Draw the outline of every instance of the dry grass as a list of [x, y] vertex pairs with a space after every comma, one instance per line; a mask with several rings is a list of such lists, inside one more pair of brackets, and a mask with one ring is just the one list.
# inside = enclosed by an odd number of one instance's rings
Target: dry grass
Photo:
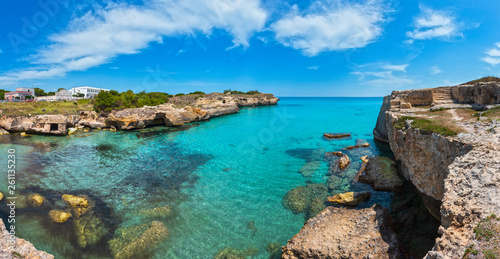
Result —
[[471, 81], [468, 82], [461, 85], [469, 84], [473, 84], [481, 82], [500, 82], [500, 78], [491, 76], [486, 76], [488, 77], [485, 77]]
[[5, 116], [12, 116], [29, 115], [58, 114], [68, 115], [73, 114], [78, 114], [78, 111], [86, 110], [88, 111], [93, 110], [93, 105], [87, 100], [81, 100], [77, 102], [70, 101], [40, 102], [10, 102], [0, 103], [0, 110], [2, 111], [0, 115]]

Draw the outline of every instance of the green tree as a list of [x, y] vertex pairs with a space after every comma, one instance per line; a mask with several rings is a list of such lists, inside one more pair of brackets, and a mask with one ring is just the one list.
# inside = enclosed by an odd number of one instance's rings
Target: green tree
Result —
[[57, 92], [61, 90], [67, 90], [64, 88], [58, 88]]
[[55, 92], [49, 92], [45, 95], [50, 96], [56, 95], [55, 94]]
[[34, 88], [35, 94], [37, 96], [47, 96], [47, 94], [43, 89], [39, 88]]
[[0, 100], [4, 100], [5, 98], [5, 92], [8, 92], [6, 90], [2, 89], [0, 89]]

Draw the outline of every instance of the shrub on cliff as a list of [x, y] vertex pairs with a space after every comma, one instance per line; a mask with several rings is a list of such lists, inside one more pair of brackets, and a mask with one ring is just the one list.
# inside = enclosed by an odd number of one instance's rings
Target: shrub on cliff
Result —
[[227, 89], [229, 90], [224, 90], [224, 94], [228, 93], [235, 94], [242, 94], [247, 95], [260, 94], [260, 92], [256, 90], [252, 90], [247, 92], [242, 92], [242, 91]]
[[131, 90], [124, 92], [120, 93], [114, 90], [108, 92], [102, 91], [96, 96], [95, 101], [95, 107], [96, 111], [106, 111], [117, 110], [127, 108], [137, 108], [145, 106], [153, 106], [161, 104], [168, 102], [168, 98], [172, 97], [166, 93], [157, 92], [153, 92], [147, 93], [144, 91], [136, 94]]

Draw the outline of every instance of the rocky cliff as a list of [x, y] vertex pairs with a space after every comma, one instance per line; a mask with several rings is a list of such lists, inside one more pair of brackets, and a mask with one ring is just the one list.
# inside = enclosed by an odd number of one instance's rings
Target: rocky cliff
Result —
[[500, 108], [495, 108], [500, 102], [500, 84], [492, 82], [418, 90], [396, 91], [385, 98], [374, 132], [376, 139], [388, 142], [400, 166], [402, 176], [413, 183], [422, 195], [425, 205], [434, 216], [441, 220], [440, 235], [432, 251], [428, 251], [427, 258], [454, 258], [461, 257], [466, 249], [475, 242], [473, 230], [480, 220], [493, 213], [499, 215], [500, 208]]
[[[4, 224], [0, 218], [0, 258], [15, 258], [38, 259], [52, 259], [55, 257], [43, 251], [38, 251], [31, 243], [23, 239], [18, 238], [10, 235]], [[14, 244], [12, 251], [10, 241], [13, 240]]]
[[170, 126], [179, 126], [190, 122], [207, 120], [211, 118], [239, 112], [239, 107], [252, 106], [275, 105], [279, 99], [270, 94], [242, 95], [238, 95], [215, 93], [200, 96], [185, 96], [172, 98], [168, 103], [156, 106], [147, 106], [140, 108], [136, 108], [119, 110], [115, 110], [109, 113], [104, 112], [100, 114], [90, 111], [83, 111], [79, 114], [69, 115], [52, 114], [31, 116], [0, 116], [0, 128], [10, 132], [43, 133], [43, 134], [66, 135], [69, 128], [82, 126], [92, 128], [108, 128], [113, 127], [117, 129], [126, 130], [142, 128], [149, 126], [159, 125]]

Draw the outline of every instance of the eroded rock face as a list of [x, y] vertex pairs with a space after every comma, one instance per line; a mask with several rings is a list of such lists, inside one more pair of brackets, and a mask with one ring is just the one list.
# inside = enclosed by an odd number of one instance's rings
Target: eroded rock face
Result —
[[388, 211], [376, 203], [373, 207], [359, 210], [342, 208], [328, 207], [324, 210], [314, 217], [308, 220], [298, 234], [288, 241], [287, 245], [282, 248], [282, 259], [315, 258], [400, 258], [399, 245], [395, 234], [390, 227], [390, 217]]
[[355, 206], [362, 202], [369, 200], [371, 196], [370, 192], [366, 191], [367, 192], [348, 192], [336, 195], [333, 196], [328, 198], [328, 201], [334, 204], [346, 206]]
[[52, 259], [55, 257], [43, 251], [38, 251], [31, 243], [23, 239], [15, 237], [14, 239], [14, 249], [12, 250], [10, 249], [11, 245], [8, 241], [12, 239], [2, 220], [0, 218], [0, 258], [15, 258], [38, 259]]
[[[169, 103], [153, 106], [147, 106], [140, 108], [136, 108], [126, 109], [98, 114], [93, 111], [82, 111], [78, 114], [70, 115], [53, 114], [49, 115], [25, 116], [4, 116], [0, 117], [0, 129], [10, 132], [43, 133], [41, 134], [67, 135], [70, 128], [77, 128], [81, 126], [95, 129], [112, 127], [123, 130], [139, 129], [154, 125], [175, 126], [180, 126], [186, 123], [205, 120], [219, 116], [236, 113], [239, 111], [239, 107], [252, 106], [275, 105], [280, 100], [270, 94], [244, 95], [226, 95], [219, 93], [212, 93], [202, 97], [196, 96], [173, 97]], [[73, 129], [69, 132], [74, 133]]]
[[[500, 155], [500, 131], [494, 130], [500, 126], [500, 122], [495, 120], [490, 121], [466, 122], [455, 119], [457, 112], [451, 112], [450, 119], [466, 132], [453, 137], [447, 137], [434, 133], [422, 132], [418, 129], [407, 127], [403, 130], [398, 130], [393, 126], [398, 117], [414, 112], [415, 108], [405, 111], [400, 105], [400, 101], [408, 101], [412, 104], [428, 102], [429, 98], [425, 97], [421, 100], [403, 99], [409, 91], [395, 92], [389, 97], [391, 101], [391, 109], [385, 115], [389, 144], [396, 158], [400, 163], [400, 171], [403, 177], [413, 183], [422, 195], [423, 202], [430, 212], [442, 221], [439, 231], [441, 237], [437, 238], [434, 248], [427, 254], [426, 258], [455, 258], [462, 255], [467, 247], [471, 244], [473, 235], [473, 228], [479, 220], [493, 213], [500, 214]], [[415, 92], [424, 91], [432, 93], [432, 106], [437, 107], [457, 107], [463, 103], [470, 105], [490, 105], [499, 103], [499, 95], [500, 83], [480, 83], [473, 85], [463, 85], [454, 87], [417, 90], [409, 90]], [[440, 211], [435, 208], [441, 203]]]

